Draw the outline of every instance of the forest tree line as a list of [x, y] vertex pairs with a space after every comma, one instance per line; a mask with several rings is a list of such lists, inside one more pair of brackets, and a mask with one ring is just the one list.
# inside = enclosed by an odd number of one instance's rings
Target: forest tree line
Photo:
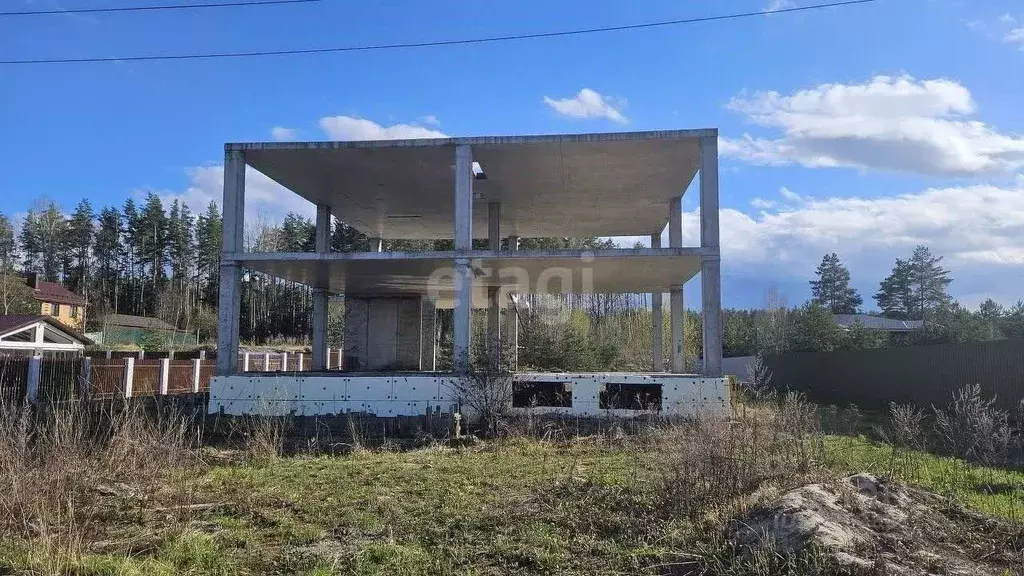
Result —
[[[215, 337], [222, 221], [220, 211], [213, 201], [198, 215], [176, 199], [168, 204], [151, 192], [141, 202], [129, 197], [120, 207], [108, 206], [96, 212], [88, 200], [82, 200], [68, 215], [53, 201], [39, 200], [30, 208], [17, 230], [10, 218], [0, 214], [0, 269], [3, 273], [3, 313], [34, 313], [33, 303], [10, 298], [9, 283], [25, 283], [19, 275], [34, 272], [47, 281], [59, 282], [89, 299], [90, 329], [98, 329], [97, 321], [109, 312], [156, 317], [197, 335], [198, 342], [211, 342]], [[877, 308], [865, 310], [864, 299], [851, 285], [850, 273], [836, 254], [825, 255], [810, 283], [812, 300], [800, 306], [790, 308], [778, 290], [769, 289], [761, 307], [754, 310], [726, 309], [723, 313], [725, 356], [794, 350], [832, 350], [1024, 337], [1024, 302], [1005, 309], [989, 299], [973, 312], [949, 297], [950, 274], [926, 246], [918, 246], [906, 259], [898, 259], [873, 296]], [[525, 362], [540, 368], [601, 369], [644, 364], [650, 357], [650, 300], [647, 294], [579, 294], [556, 298], [531, 297], [529, 309], [519, 311], [523, 321], [520, 343]], [[312, 293], [305, 285], [249, 271], [243, 280], [241, 336], [245, 343], [307, 342], [311, 331]], [[310, 219], [290, 213], [277, 225], [254, 218], [246, 221], [245, 244], [249, 251], [313, 251], [316, 226]], [[865, 311], [896, 319], [924, 321], [923, 329], [903, 334], [886, 334], [855, 325], [848, 330], [840, 330], [832, 314], [850, 314]], [[610, 239], [521, 238], [520, 249], [599, 249], [616, 247]], [[338, 220], [332, 227], [331, 250], [342, 252], [370, 250], [370, 238]], [[452, 241], [385, 240], [383, 250], [451, 250]], [[686, 336], [688, 357], [696, 359], [702, 350], [699, 312], [688, 311]], [[331, 328], [333, 345], [340, 343], [341, 317], [338, 306], [332, 306]], [[451, 322], [448, 313], [440, 313], [442, 354]], [[555, 308], [567, 313], [550, 318]]]

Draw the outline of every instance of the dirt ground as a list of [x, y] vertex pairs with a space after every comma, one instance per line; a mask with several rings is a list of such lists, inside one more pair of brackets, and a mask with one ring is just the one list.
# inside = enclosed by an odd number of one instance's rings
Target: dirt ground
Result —
[[828, 484], [811, 484], [795, 489], [735, 520], [731, 525], [729, 537], [744, 554], [753, 554], [760, 550], [769, 549], [787, 553], [820, 552], [835, 570], [856, 574], [937, 574], [963, 576], [1001, 576], [1024, 573], [1021, 533], [1002, 521], [966, 510], [934, 493], [895, 484], [862, 472]]

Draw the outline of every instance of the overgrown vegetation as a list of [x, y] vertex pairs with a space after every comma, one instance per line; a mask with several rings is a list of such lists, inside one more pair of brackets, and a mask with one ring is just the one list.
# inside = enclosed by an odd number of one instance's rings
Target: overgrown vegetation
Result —
[[[830, 573], [828, 557], [819, 551], [746, 550], [728, 537], [729, 522], [792, 488], [862, 470], [931, 489], [948, 500], [993, 515], [1001, 528], [988, 532], [964, 523], [963, 533], [948, 535], [969, 550], [983, 550], [988, 538], [1010, 554], [1020, 554], [1024, 473], [997, 465], [990, 452], [937, 456], [923, 450], [943, 450], [944, 426], [932, 412], [895, 406], [891, 418], [877, 419], [851, 409], [820, 408], [793, 394], [743, 406], [732, 420], [667, 421], [656, 415], [627, 421], [606, 419], [590, 422], [539, 417], [507, 422], [496, 440], [470, 444], [420, 438], [406, 441], [367, 436], [350, 421], [347, 437], [326, 442], [296, 441], [285, 451], [285, 438], [296, 433], [286, 418], [252, 418], [216, 423], [228, 440], [200, 447], [204, 425], [173, 409], [154, 412], [135, 407], [98, 409], [68, 404], [34, 413], [9, 408], [0, 421], [0, 482], [13, 489], [0, 493], [0, 571], [90, 574], [259, 574], [274, 573], [343, 574], [815, 574]], [[991, 406], [977, 403], [968, 389], [947, 410], [953, 422], [984, 422], [993, 419]], [[989, 435], [990, 427], [965, 423], [964, 434]], [[885, 430], [892, 444], [870, 439]]]

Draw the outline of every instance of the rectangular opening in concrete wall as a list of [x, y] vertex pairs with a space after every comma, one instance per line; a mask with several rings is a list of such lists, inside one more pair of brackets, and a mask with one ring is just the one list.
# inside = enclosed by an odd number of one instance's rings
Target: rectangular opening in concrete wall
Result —
[[564, 381], [531, 381], [527, 382], [513, 382], [513, 407], [520, 408], [543, 407], [557, 407], [570, 408], [572, 404], [572, 383]]
[[606, 383], [602, 387], [599, 398], [599, 409], [619, 409], [660, 411], [662, 406], [662, 384], [655, 384]]

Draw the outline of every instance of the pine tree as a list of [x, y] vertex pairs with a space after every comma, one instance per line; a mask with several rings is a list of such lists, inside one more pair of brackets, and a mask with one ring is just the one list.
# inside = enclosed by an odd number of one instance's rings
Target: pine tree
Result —
[[64, 234], [66, 222], [55, 202], [43, 199], [36, 202], [26, 215], [19, 238], [24, 256], [25, 271], [41, 273], [46, 281], [56, 282], [60, 280]]
[[909, 261], [910, 269], [910, 280], [911, 302], [910, 311], [917, 319], [925, 319], [930, 313], [934, 312], [944, 305], [949, 304], [952, 300], [946, 290], [952, 280], [948, 276], [950, 272], [940, 266], [942, 257], [933, 256], [929, 249], [923, 245], [919, 245], [914, 250]]
[[898, 258], [891, 273], [880, 284], [880, 288], [874, 297], [879, 307], [886, 317], [901, 319], [911, 319], [911, 305], [910, 280], [911, 272], [909, 262]]
[[118, 309], [129, 314], [142, 314], [141, 301], [137, 296], [140, 287], [138, 282], [137, 265], [140, 241], [139, 222], [139, 215], [133, 198], [128, 198], [123, 205], [121, 223], [122, 227], [120, 257], [120, 265], [125, 281], [125, 289], [122, 296], [123, 302], [118, 304]]
[[[159, 197], [154, 192], [148, 192], [146, 202], [139, 214], [138, 220], [139, 254], [140, 272], [146, 276], [142, 283], [140, 294], [140, 308], [146, 314], [153, 314], [156, 307], [156, 295], [166, 278], [166, 272], [165, 268], [167, 249], [168, 220]], [[148, 281], [148, 291], [145, 286]]]
[[5, 273], [11, 269], [14, 263], [16, 246], [15, 239], [14, 228], [10, 220], [6, 215], [0, 214], [0, 272]]
[[205, 213], [199, 215], [197, 219], [195, 236], [197, 255], [198, 274], [197, 278], [198, 288], [202, 296], [202, 301], [209, 306], [217, 306], [219, 275], [219, 267], [222, 239], [222, 221], [220, 212], [216, 203], [211, 200]]
[[95, 280], [99, 288], [101, 308], [116, 310], [119, 284], [121, 277], [120, 261], [121, 241], [121, 216], [119, 211], [111, 206], [102, 210], [98, 219], [98, 228], [93, 246], [93, 254], [96, 264]]
[[850, 274], [835, 252], [824, 256], [816, 271], [818, 279], [810, 281], [813, 296], [812, 301], [821, 306], [833, 314], [854, 314], [863, 301], [858, 292], [850, 286]]
[[908, 260], [898, 259], [890, 275], [881, 282], [879, 291], [875, 296], [876, 301], [886, 316], [901, 319], [923, 320], [943, 306], [951, 302], [951, 298], [945, 290], [952, 280], [948, 277], [949, 271], [939, 266], [942, 258], [934, 256], [926, 246], [918, 245]]
[[88, 200], [83, 199], [78, 204], [66, 227], [64, 243], [71, 260], [71, 267], [67, 270], [66, 285], [73, 291], [80, 294], [87, 295], [91, 249], [94, 241], [94, 215], [92, 207]]

